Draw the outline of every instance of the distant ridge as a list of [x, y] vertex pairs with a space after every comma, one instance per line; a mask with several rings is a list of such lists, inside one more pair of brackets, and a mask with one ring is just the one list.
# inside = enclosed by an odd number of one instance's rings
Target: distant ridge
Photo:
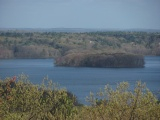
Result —
[[17, 31], [32, 32], [64, 32], [73, 33], [77, 33], [92, 32], [101, 32], [116, 31], [124, 31], [128, 32], [126, 31], [133, 32], [160, 32], [160, 29], [140, 29], [136, 28], [132, 29], [107, 29], [101, 28], [103, 29], [97, 28], [0, 28], [0, 31]]

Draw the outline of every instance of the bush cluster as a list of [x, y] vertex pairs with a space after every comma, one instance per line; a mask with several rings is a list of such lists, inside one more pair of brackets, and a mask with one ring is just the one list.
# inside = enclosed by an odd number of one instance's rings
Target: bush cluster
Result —
[[125, 82], [121, 82], [119, 85], [118, 83], [116, 89], [113, 89], [108, 85], [105, 86], [104, 90], [99, 90], [101, 91], [97, 93], [96, 96], [92, 93], [90, 93], [90, 96], [86, 99], [90, 102], [91, 106], [92, 107], [87, 107], [84, 109], [84, 113], [82, 113], [82, 114], [86, 113], [84, 117], [84, 119], [86, 118], [89, 120], [159, 120], [160, 118], [160, 104], [157, 103], [158, 100], [157, 99], [153, 94], [153, 93], [146, 88], [146, 85], [141, 83], [142, 82], [137, 82], [135, 86], [134, 91], [130, 91], [129, 87], [129, 83]]
[[125, 82], [118, 83], [116, 88], [112, 89], [112, 86], [107, 85], [96, 94], [91, 93], [86, 99], [91, 105], [85, 106], [79, 106], [75, 104], [76, 98], [64, 89], [60, 89], [60, 87], [50, 81], [45, 82], [41, 85], [35, 85], [30, 83], [25, 75], [20, 75], [15, 82], [15, 78], [7, 78], [0, 82], [0, 120], [160, 120], [160, 105], [158, 102], [158, 100], [153, 93], [146, 88], [145, 84], [138, 82], [135, 84], [134, 91], [130, 91], [129, 83]]
[[0, 118], [6, 120], [49, 120], [47, 119], [60, 120], [71, 119], [71, 117], [75, 114], [76, 110], [74, 107], [76, 102], [76, 98], [72, 95], [68, 93], [65, 89], [61, 89], [55, 84], [50, 81], [46, 82], [41, 85], [34, 85], [29, 82], [28, 78], [24, 75], [20, 75], [18, 78], [18, 82], [14, 83], [12, 79], [10, 78], [5, 79], [5, 81], [1, 81], [0, 84]]

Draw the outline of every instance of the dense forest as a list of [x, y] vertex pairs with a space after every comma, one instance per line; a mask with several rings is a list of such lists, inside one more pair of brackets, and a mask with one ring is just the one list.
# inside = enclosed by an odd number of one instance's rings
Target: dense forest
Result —
[[160, 33], [135, 32], [116, 31], [114, 32], [86, 32], [82, 33], [52, 32], [32, 32], [16, 31], [12, 30], [14, 31], [0, 31], [0, 59], [13, 58], [55, 58], [61, 56], [63, 56], [74, 53], [129, 53], [136, 54], [149, 55], [160, 55]]
[[54, 60], [56, 60], [55, 64], [58, 66], [63, 66], [80, 67], [101, 67], [106, 68], [110, 67], [119, 68], [125, 67], [127, 68], [140, 67], [144, 67], [144, 59], [142, 55], [129, 54], [119, 53], [109, 54], [103, 53], [97, 54], [99, 53], [94, 54], [86, 53], [81, 53], [77, 54], [78, 53], [74, 54], [69, 54], [62, 57], [59, 57]]

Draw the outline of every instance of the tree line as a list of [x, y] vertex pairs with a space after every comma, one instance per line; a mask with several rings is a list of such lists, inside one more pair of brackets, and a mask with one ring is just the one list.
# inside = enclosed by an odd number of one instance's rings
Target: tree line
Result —
[[71, 33], [63, 32], [65, 33], [49, 32], [34, 32], [12, 31], [0, 31], [0, 58], [50, 58], [54, 58], [58, 56], [63, 56], [67, 54], [74, 53], [92, 52], [92, 51], [96, 52], [117, 53], [115, 52], [129, 53], [147, 55], [160, 55], [160, 33], [135, 32], [116, 31], [110, 32], [97, 32], [75, 33]]

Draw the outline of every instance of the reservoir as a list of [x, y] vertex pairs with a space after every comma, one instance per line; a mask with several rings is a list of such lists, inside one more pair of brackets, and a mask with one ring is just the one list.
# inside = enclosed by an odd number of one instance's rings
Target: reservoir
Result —
[[85, 99], [87, 95], [88, 97], [90, 92], [96, 93], [101, 88], [103, 89], [106, 84], [110, 84], [113, 88], [114, 87], [118, 84], [117, 83], [125, 81], [129, 82], [131, 89], [134, 88], [136, 81], [140, 81], [145, 82], [147, 86], [151, 91], [155, 93], [159, 91], [160, 91], [160, 57], [151, 56], [147, 56], [146, 58], [145, 56], [145, 67], [143, 68], [98, 68], [76, 67], [58, 67], [54, 65], [54, 60], [52, 59], [6, 59], [0, 60], [0, 79], [4, 79], [7, 77], [17, 76], [23, 73], [24, 74], [29, 76], [29, 79], [32, 83], [37, 84], [41, 84], [44, 77], [47, 77], [54, 82], [60, 84], [61, 87], [65, 88], [69, 91], [76, 95], [78, 99], [81, 103], [86, 104]]

